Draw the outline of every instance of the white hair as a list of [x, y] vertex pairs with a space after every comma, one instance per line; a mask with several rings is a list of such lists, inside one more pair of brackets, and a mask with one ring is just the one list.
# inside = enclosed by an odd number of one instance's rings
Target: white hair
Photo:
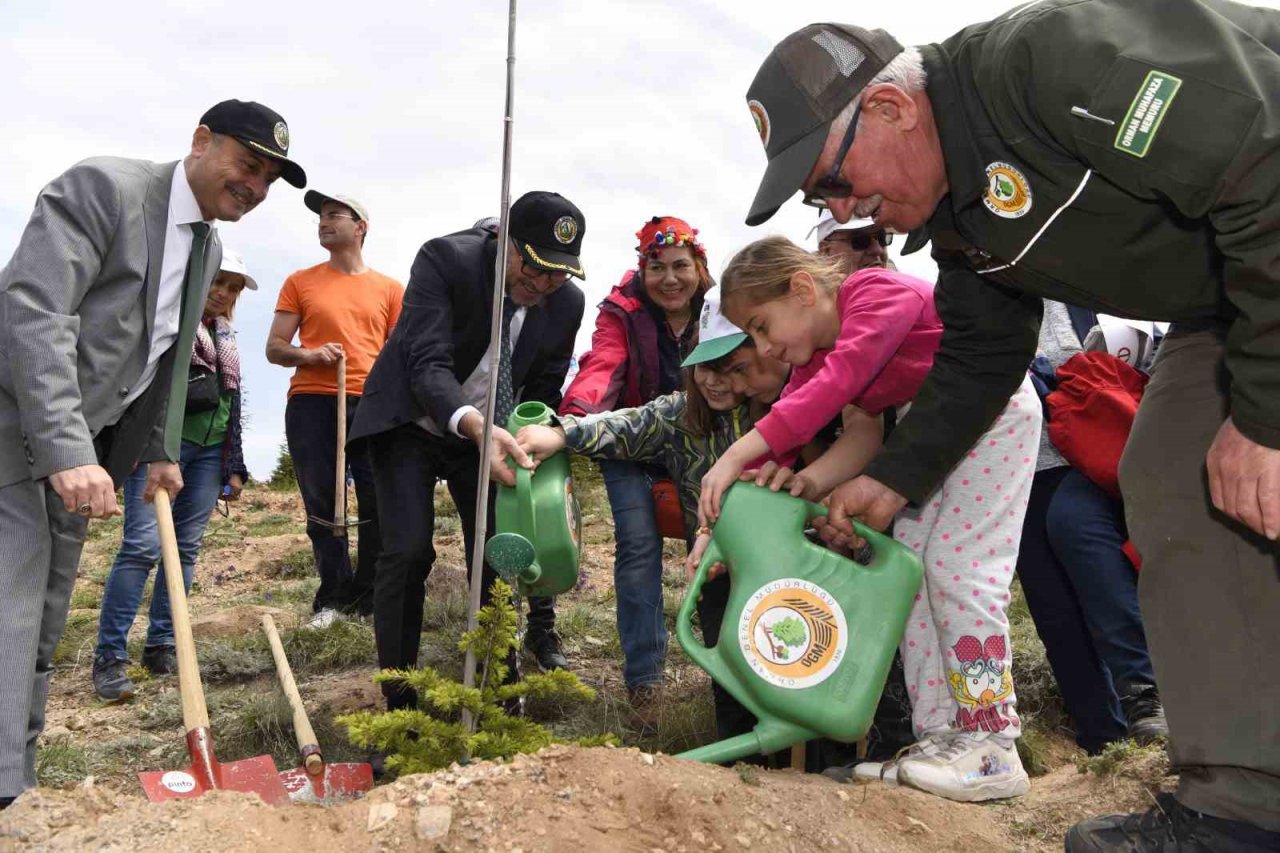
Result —
[[[920, 51], [914, 46], [905, 49], [886, 65], [867, 85], [868, 87], [879, 84], [888, 83], [896, 86], [909, 94], [925, 90], [927, 83], [927, 76]], [[842, 110], [831, 125], [831, 133], [844, 133], [860, 101], [863, 88]]]

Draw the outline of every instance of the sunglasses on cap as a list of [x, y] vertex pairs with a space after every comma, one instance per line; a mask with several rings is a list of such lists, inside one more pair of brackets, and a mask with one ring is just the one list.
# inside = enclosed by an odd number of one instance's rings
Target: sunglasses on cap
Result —
[[[871, 232], [863, 231], [835, 231], [822, 242], [835, 241], [846, 242], [856, 251], [864, 251], [870, 247], [873, 241], [879, 243], [882, 247], [886, 247], [892, 243], [893, 235], [884, 230]], [[847, 237], [842, 237], [838, 235], [847, 235]]]

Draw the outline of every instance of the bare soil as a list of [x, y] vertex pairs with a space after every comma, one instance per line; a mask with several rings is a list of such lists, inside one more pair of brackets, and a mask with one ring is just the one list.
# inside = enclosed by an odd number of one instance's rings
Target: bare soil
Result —
[[520, 756], [508, 764], [484, 762], [427, 775], [409, 776], [377, 789], [365, 799], [330, 807], [298, 805], [278, 809], [265, 806], [254, 795], [216, 792], [197, 800], [150, 806], [93, 786], [73, 791], [34, 790], [0, 815], [0, 846], [63, 850], [207, 851], [268, 849], [274, 853], [412, 849], [462, 851], [504, 850], [702, 851], [740, 850], [799, 851], [1061, 850], [1061, 831], [1080, 816], [1143, 804], [1142, 784], [1121, 776], [1102, 781], [1064, 767], [1037, 781], [1030, 796], [1011, 804], [964, 805], [911, 790], [874, 784], [843, 785], [793, 772], [719, 768], [629, 749], [553, 747], [532, 756]]

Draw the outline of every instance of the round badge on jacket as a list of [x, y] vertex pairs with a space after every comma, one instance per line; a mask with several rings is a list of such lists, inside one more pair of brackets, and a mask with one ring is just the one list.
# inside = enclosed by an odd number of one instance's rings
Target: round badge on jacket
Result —
[[1032, 209], [1032, 192], [1026, 177], [1016, 168], [1007, 162], [997, 161], [986, 166], [988, 186], [983, 198], [984, 205], [993, 213], [1000, 217], [1014, 219], [1022, 217]]

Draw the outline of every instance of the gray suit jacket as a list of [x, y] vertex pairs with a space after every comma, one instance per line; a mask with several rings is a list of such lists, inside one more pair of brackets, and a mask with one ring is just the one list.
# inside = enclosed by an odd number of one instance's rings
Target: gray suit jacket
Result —
[[[172, 370], [186, 370], [191, 353], [177, 354], [173, 346], [162, 358], [153, 381], [112, 430], [113, 445], [99, 454], [94, 442], [146, 365], [157, 303], [172, 179], [176, 164], [102, 157], [81, 161], [42, 189], [13, 257], [0, 273], [0, 486], [86, 464], [105, 464], [118, 485], [139, 461], [177, 460], [178, 441], [165, 442], [165, 416], [170, 405], [185, 406], [185, 388], [169, 400]], [[202, 305], [222, 257], [215, 231], [206, 248], [205, 276], [196, 293], [183, 293], [184, 307], [194, 298]], [[200, 311], [182, 311], [183, 324], [199, 320]]]

